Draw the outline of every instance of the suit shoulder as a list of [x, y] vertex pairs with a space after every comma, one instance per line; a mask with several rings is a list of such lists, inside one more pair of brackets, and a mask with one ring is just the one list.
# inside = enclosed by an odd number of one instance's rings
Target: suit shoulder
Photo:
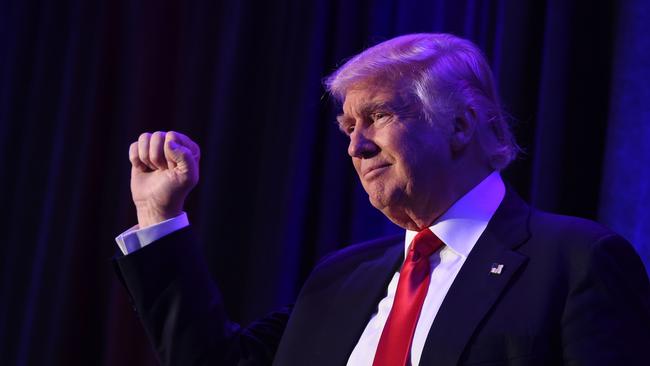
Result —
[[600, 256], [604, 253], [612, 253], [612, 259], [623, 257], [635, 257], [634, 261], [638, 260], [638, 255], [631, 244], [624, 238], [603, 225], [588, 219], [549, 213], [535, 210], [531, 214], [529, 227], [531, 236], [530, 244], [527, 249], [522, 247], [522, 252], [537, 253], [539, 257], [564, 258], [565, 262], [576, 264], [591, 260], [596, 256]]
[[530, 228], [532, 236], [543, 236], [547, 238], [557, 238], [564, 242], [570, 241], [573, 242], [595, 242], [610, 237], [618, 236], [617, 234], [605, 226], [594, 221], [582, 218], [550, 213], [533, 209], [530, 218]]
[[403, 244], [404, 238], [404, 234], [398, 234], [396, 235], [388, 236], [350, 245], [346, 247], [333, 252], [322, 258], [316, 265], [316, 269], [320, 269], [335, 266], [344, 266], [355, 265], [363, 261], [381, 256], [389, 249], [397, 245]]

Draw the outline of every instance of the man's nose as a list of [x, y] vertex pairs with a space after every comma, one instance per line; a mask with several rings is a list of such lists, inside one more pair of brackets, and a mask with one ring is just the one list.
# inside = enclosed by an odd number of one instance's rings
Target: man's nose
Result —
[[366, 132], [359, 129], [354, 131], [350, 135], [350, 141], [348, 149], [348, 153], [351, 157], [355, 158], [369, 158], [375, 155], [379, 152], [379, 148], [369, 136], [367, 136]]

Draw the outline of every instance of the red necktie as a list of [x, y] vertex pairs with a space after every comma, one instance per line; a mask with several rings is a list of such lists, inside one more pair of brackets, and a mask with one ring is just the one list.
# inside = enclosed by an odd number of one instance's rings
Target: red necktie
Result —
[[416, 326], [428, 288], [430, 280], [430, 271], [429, 256], [442, 246], [442, 242], [427, 228], [416, 235], [410, 246], [404, 263], [401, 270], [394, 302], [383, 330], [375, 356], [373, 366], [397, 366], [410, 365], [409, 358], [411, 344]]

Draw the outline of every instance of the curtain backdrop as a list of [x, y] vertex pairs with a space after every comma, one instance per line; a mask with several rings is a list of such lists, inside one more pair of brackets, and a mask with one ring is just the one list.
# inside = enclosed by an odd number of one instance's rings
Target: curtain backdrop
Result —
[[644, 0], [613, 1], [575, 0], [371, 0], [183, 1], [161, 0], [3, 0], [0, 9], [0, 152], [2, 160], [0, 233], [0, 365], [155, 365], [154, 355], [109, 262], [117, 249], [113, 238], [136, 222], [129, 190], [128, 146], [142, 131], [179, 130], [195, 139], [202, 146], [201, 181], [186, 203], [190, 221], [203, 242], [210, 269], [223, 292], [231, 318], [246, 323], [292, 301], [315, 262], [325, 254], [358, 241], [396, 232], [397, 228], [371, 207], [346, 154], [347, 140], [333, 124], [338, 108], [325, 93], [321, 81], [347, 58], [380, 41], [410, 32], [449, 32], [474, 40], [485, 52], [495, 72], [505, 108], [512, 117], [518, 141], [526, 152], [503, 175], [525, 199], [542, 209], [599, 220], [632, 241], [649, 269], [650, 265], [650, 87], [650, 8]]

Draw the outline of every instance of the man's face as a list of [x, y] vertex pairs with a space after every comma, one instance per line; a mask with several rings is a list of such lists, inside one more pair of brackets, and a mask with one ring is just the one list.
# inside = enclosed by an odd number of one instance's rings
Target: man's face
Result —
[[450, 194], [452, 156], [447, 133], [425, 120], [420, 110], [419, 104], [394, 87], [362, 84], [348, 90], [343, 107], [343, 114], [338, 119], [341, 128], [350, 138], [348, 153], [373, 206], [380, 210], [394, 222], [399, 225], [410, 229], [417, 229], [428, 226], [431, 222], [416, 222], [413, 217], [431, 216], [433, 220], [452, 204]]

